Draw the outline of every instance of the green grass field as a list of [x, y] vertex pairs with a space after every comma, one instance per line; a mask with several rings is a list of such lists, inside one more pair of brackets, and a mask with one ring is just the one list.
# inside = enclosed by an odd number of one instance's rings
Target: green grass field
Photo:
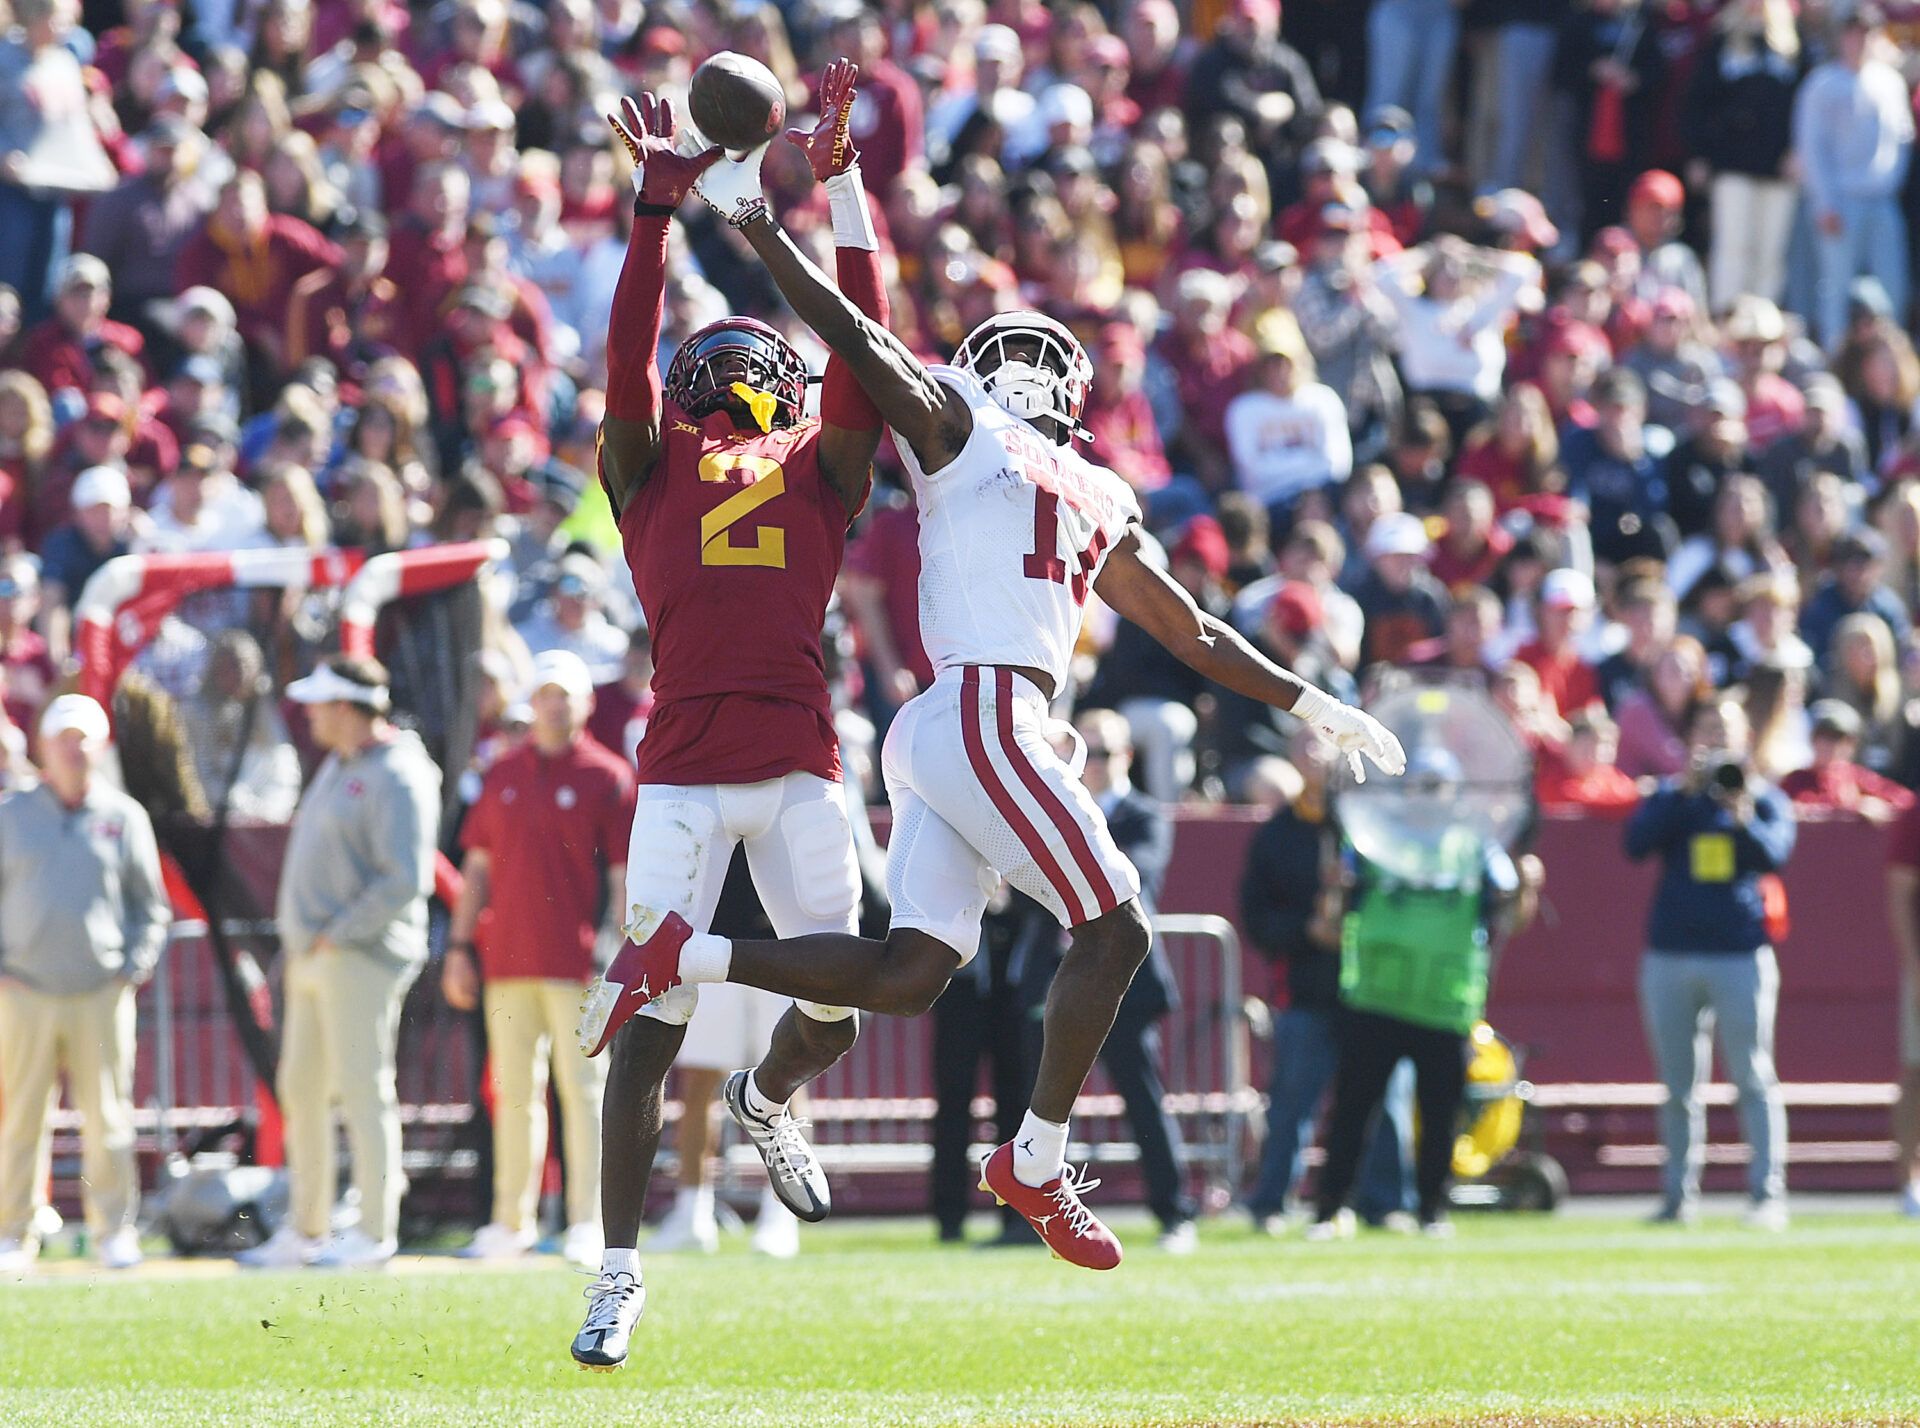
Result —
[[0, 1425], [351, 1424], [867, 1425], [1701, 1422], [1920, 1422], [1920, 1228], [1881, 1215], [1804, 1218], [1786, 1236], [1762, 1237], [1713, 1218], [1692, 1231], [1650, 1229], [1618, 1219], [1463, 1219], [1459, 1239], [1445, 1245], [1376, 1235], [1333, 1246], [1264, 1240], [1230, 1224], [1210, 1227], [1191, 1259], [1160, 1255], [1143, 1223], [1123, 1223], [1132, 1257], [1110, 1277], [1072, 1270], [1033, 1251], [935, 1248], [920, 1225], [844, 1225], [811, 1232], [799, 1261], [771, 1264], [733, 1248], [710, 1260], [656, 1257], [646, 1266], [650, 1302], [626, 1372], [582, 1374], [566, 1358], [587, 1278], [556, 1267], [485, 1270], [415, 1259], [384, 1275], [236, 1274], [214, 1265], [161, 1265], [112, 1281], [53, 1268], [0, 1288]]

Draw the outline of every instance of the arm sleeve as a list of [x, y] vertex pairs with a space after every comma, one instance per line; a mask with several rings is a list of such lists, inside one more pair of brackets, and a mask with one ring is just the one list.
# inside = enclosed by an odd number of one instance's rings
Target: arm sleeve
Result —
[[[857, 167], [827, 183], [836, 241], [836, 274], [840, 290], [861, 313], [884, 328], [890, 323], [890, 307], [879, 259], [876, 239], [866, 208], [866, 200]], [[879, 412], [845, 361], [837, 352], [829, 356], [823, 380], [820, 409], [823, 422], [846, 430], [864, 431], [877, 429], [884, 424]]]
[[1754, 817], [1735, 834], [1741, 849], [1741, 863], [1762, 872], [1775, 872], [1785, 865], [1791, 854], [1797, 838], [1797, 824], [1788, 801], [1776, 790], [1768, 790], [1756, 799]]
[[164, 883], [154, 831], [144, 811], [129, 815], [124, 850], [126, 865], [123, 871], [123, 931], [126, 975], [138, 985], [150, 977], [160, 957], [171, 918], [171, 907]]
[[371, 829], [379, 871], [358, 896], [338, 912], [318, 934], [344, 946], [365, 946], [378, 943], [389, 926], [404, 916], [412, 902], [430, 895], [433, 885], [433, 853], [438, 820], [438, 792], [432, 778], [409, 771], [394, 778], [383, 808], [372, 811]]
[[664, 284], [669, 218], [660, 215], [640, 214], [634, 218], [627, 254], [613, 296], [606, 351], [607, 369], [606, 414], [618, 420], [645, 422], [656, 420], [661, 410], [662, 385], [656, 359], [664, 315]]

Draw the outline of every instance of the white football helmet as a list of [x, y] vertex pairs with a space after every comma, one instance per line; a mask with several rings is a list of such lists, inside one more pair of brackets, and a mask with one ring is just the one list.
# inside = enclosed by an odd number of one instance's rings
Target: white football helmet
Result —
[[[1056, 439], [1063, 445], [1082, 432], [1079, 419], [1092, 381], [1092, 366], [1084, 347], [1062, 323], [1034, 309], [995, 314], [969, 333], [954, 355], [952, 366], [975, 374], [999, 406], [1021, 419], [1052, 417], [1062, 424], [1063, 434]], [[1015, 356], [1007, 350], [1008, 342], [1038, 343], [1038, 353]]]

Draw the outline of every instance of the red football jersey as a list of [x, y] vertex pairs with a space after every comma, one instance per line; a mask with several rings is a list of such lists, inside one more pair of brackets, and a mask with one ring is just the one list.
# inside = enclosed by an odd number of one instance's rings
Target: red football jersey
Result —
[[847, 511], [819, 468], [817, 420], [763, 434], [738, 431], [729, 415], [716, 412], [697, 424], [669, 400], [662, 413], [662, 454], [652, 474], [620, 514], [623, 545], [653, 640], [655, 706], [637, 753], [642, 784], [750, 784], [801, 770], [837, 781], [841, 766], [820, 644], [825, 611], [842, 561]]

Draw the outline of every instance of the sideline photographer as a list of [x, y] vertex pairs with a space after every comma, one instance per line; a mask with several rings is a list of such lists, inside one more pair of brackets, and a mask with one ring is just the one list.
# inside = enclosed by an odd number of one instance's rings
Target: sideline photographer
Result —
[[1737, 1089], [1741, 1130], [1751, 1149], [1749, 1225], [1777, 1231], [1788, 1223], [1784, 1186], [1786, 1126], [1772, 1055], [1780, 975], [1772, 944], [1785, 912], [1776, 874], [1793, 851], [1797, 829], [1786, 797], [1752, 771], [1749, 724], [1739, 703], [1722, 699], [1702, 705], [1689, 727], [1689, 768], [1644, 801], [1625, 830], [1626, 853], [1635, 860], [1658, 854], [1663, 868], [1648, 920], [1647, 949], [1640, 972], [1640, 997], [1650, 1046], [1667, 1095], [1659, 1117], [1667, 1156], [1659, 1221], [1687, 1223], [1695, 1215], [1706, 1139], [1700, 1088], [1710, 1069], [1710, 1037], [1716, 1030], [1726, 1073]]

